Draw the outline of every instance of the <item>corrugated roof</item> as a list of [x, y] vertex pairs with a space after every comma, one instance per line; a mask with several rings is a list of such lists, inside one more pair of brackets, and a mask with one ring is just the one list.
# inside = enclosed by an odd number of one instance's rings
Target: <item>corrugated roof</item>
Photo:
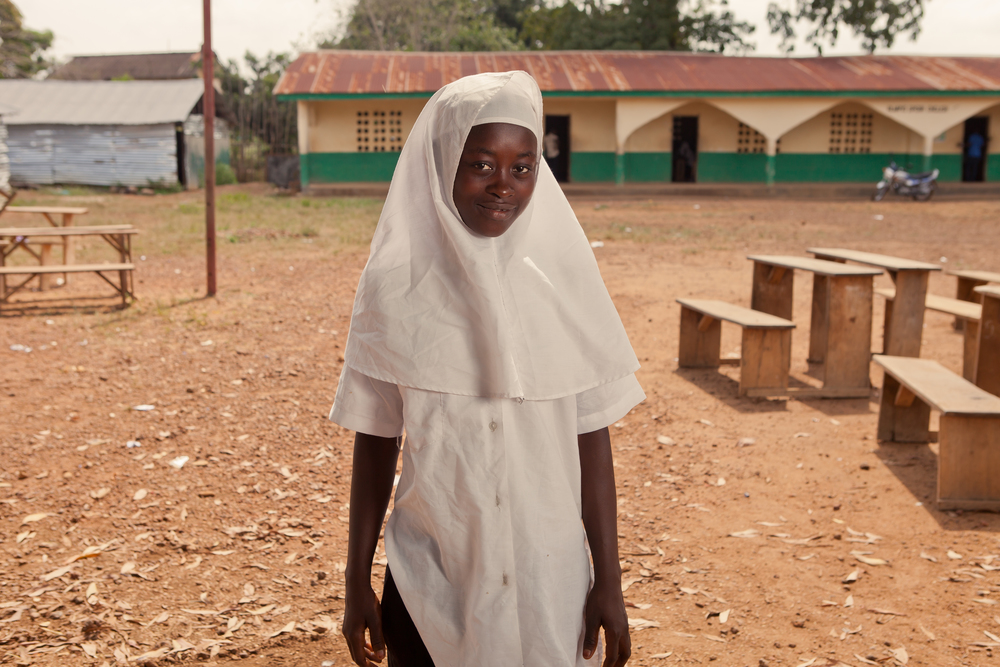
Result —
[[200, 58], [200, 52], [176, 52], [171, 53], [118, 54], [112, 55], [77, 56], [58, 68], [48, 76], [48, 80], [111, 80], [117, 77], [128, 76], [135, 80], [166, 80], [198, 78], [200, 69], [196, 65]]
[[890, 93], [894, 91], [1000, 91], [1000, 58], [970, 57], [878, 56], [785, 58], [781, 57], [747, 57], [643, 51], [570, 51], [530, 52], [432, 53], [351, 51], [334, 50], [304, 53], [287, 69], [274, 90], [277, 95], [396, 94], [429, 93], [462, 76], [491, 71], [524, 70], [535, 76], [543, 92], [732, 92], [741, 93], [795, 91], [827, 92], [866, 91]]
[[97, 81], [90, 82], [64, 81], [0, 80], [0, 102], [16, 110], [4, 116], [4, 121], [9, 125], [59, 124], [72, 125], [141, 125], [184, 121], [203, 95], [204, 83], [199, 79], [176, 81], [129, 81], [125, 82]]

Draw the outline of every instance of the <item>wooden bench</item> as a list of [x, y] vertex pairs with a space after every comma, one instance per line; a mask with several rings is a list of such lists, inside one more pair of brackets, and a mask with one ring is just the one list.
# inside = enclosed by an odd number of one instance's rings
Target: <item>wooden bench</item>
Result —
[[[984, 286], [990, 283], [1000, 283], [1000, 273], [975, 270], [948, 270], [947, 274], [956, 276], [957, 280], [956, 298], [960, 300], [981, 303], [981, 297], [974, 292], [976, 287]], [[964, 325], [963, 320], [956, 318], [953, 327], [959, 331]]]
[[808, 252], [814, 254], [817, 258], [835, 261], [850, 261], [886, 269], [900, 294], [895, 305], [896, 316], [891, 327], [884, 331], [885, 347], [887, 353], [893, 355], [918, 357], [920, 352], [924, 312], [924, 304], [930, 272], [942, 270], [940, 266], [924, 262], [863, 251], [835, 248], [809, 248]]
[[975, 384], [989, 393], [1000, 396], [1000, 286], [987, 285], [974, 288], [975, 293], [982, 299], [977, 354]]
[[882, 270], [805, 257], [781, 255], [748, 255], [754, 263], [751, 308], [790, 320], [792, 313], [794, 270], [803, 270], [813, 273], [813, 291], [808, 362], [823, 364], [824, 389], [838, 390], [837, 396], [844, 397], [853, 389], [853, 397], [867, 397], [870, 393], [870, 371], [873, 277], [882, 274]]
[[[4, 304], [9, 302], [10, 297], [19, 291], [37, 276], [67, 272], [76, 273], [95, 273], [114, 288], [121, 297], [123, 307], [128, 305], [128, 300], [134, 297], [131, 287], [131, 272], [135, 269], [135, 265], [131, 263], [112, 263], [107, 264], [28, 266], [0, 266], [0, 277], [5, 279], [0, 284], [0, 308]], [[5, 278], [10, 275], [25, 275], [28, 277], [16, 286], [8, 287]], [[117, 284], [107, 277], [103, 272], [117, 272], [120, 280]]]
[[[970, 381], [975, 381], [976, 373], [979, 325], [982, 312], [982, 306], [975, 303], [927, 293], [925, 300], [925, 309], [952, 315], [962, 320], [965, 324], [963, 328], [963, 377]], [[885, 316], [885, 329], [889, 330], [893, 314], [893, 305], [895, 297], [895, 290], [879, 288], [874, 292], [886, 299]]]
[[740, 361], [740, 374], [739, 395], [761, 397], [787, 395], [791, 347], [791, 331], [796, 324], [785, 319], [718, 300], [686, 299], [676, 299], [681, 306], [679, 366], [685, 368], [718, 368], [721, 364], [721, 322], [726, 321], [742, 326], [742, 351]]
[[[83, 207], [35, 206], [8, 206], [5, 213], [40, 215], [53, 227], [72, 227], [76, 216], [88, 214], [88, 209]], [[63, 264], [73, 264], [75, 260], [75, 245], [73, 235], [61, 237], [61, 242], [63, 246]], [[68, 283], [70, 275], [63, 275], [64, 282]]]
[[931, 440], [929, 422], [931, 409], [940, 411], [937, 501], [940, 509], [1000, 510], [1000, 398], [989, 393], [931, 360], [915, 358], [874, 355], [873, 360], [885, 370], [878, 424], [878, 440], [887, 443], [925, 443]]

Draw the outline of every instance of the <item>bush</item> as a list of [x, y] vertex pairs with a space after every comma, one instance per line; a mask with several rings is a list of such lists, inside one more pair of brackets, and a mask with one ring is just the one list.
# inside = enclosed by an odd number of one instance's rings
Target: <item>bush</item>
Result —
[[235, 184], [237, 180], [234, 172], [230, 165], [223, 163], [216, 163], [216, 185], [226, 185]]

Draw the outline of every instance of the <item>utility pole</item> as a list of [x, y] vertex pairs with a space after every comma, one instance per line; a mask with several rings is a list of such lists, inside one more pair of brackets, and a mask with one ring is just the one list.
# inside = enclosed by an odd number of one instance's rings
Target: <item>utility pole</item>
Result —
[[202, 61], [202, 74], [204, 82], [203, 109], [204, 131], [205, 169], [204, 179], [205, 184], [206, 238], [207, 264], [207, 296], [211, 297], [216, 294], [216, 242], [215, 219], [215, 175], [214, 130], [215, 102], [214, 97], [214, 59], [211, 41], [211, 0], [203, 0], [204, 26], [204, 35]]

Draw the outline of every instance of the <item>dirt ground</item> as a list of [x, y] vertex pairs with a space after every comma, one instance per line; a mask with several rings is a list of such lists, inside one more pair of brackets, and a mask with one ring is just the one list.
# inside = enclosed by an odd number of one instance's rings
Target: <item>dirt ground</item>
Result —
[[[82, 276], [50, 292], [21, 292], [0, 320], [0, 665], [105, 665], [146, 662], [252, 666], [350, 664], [338, 627], [342, 613], [352, 435], [325, 420], [337, 385], [355, 289], [381, 202], [275, 196], [263, 187], [238, 186], [219, 194], [219, 296], [205, 300], [199, 193], [141, 197], [78, 191], [25, 193], [18, 203], [84, 205], [91, 210], [78, 224], [133, 222], [144, 232], [135, 242], [137, 303], [122, 312], [96, 277]], [[573, 200], [602, 269], [638, 356], [647, 400], [612, 429], [619, 494], [619, 537], [633, 627], [633, 665], [715, 664], [726, 667], [863, 665], [989, 665], [1000, 642], [1000, 516], [988, 513], [939, 512], [934, 503], [937, 446], [880, 445], [874, 440], [881, 373], [873, 366], [871, 400], [739, 400], [734, 366], [720, 372], [677, 370], [679, 296], [719, 298], [749, 306], [752, 252], [802, 254], [812, 244], [858, 248], [965, 268], [1000, 271], [1000, 202], [869, 202], [670, 199], [650, 201]], [[960, 372], [961, 338], [945, 315], [927, 313], [923, 353]], [[797, 275], [792, 371], [796, 382], [815, 383], [806, 364], [811, 276]], [[80, 247], [78, 261], [112, 259], [97, 239]], [[725, 326], [722, 353], [739, 353], [739, 329]], [[955, 279], [936, 273], [930, 291], [953, 296]], [[882, 305], [877, 298], [873, 347], [880, 350]]]

